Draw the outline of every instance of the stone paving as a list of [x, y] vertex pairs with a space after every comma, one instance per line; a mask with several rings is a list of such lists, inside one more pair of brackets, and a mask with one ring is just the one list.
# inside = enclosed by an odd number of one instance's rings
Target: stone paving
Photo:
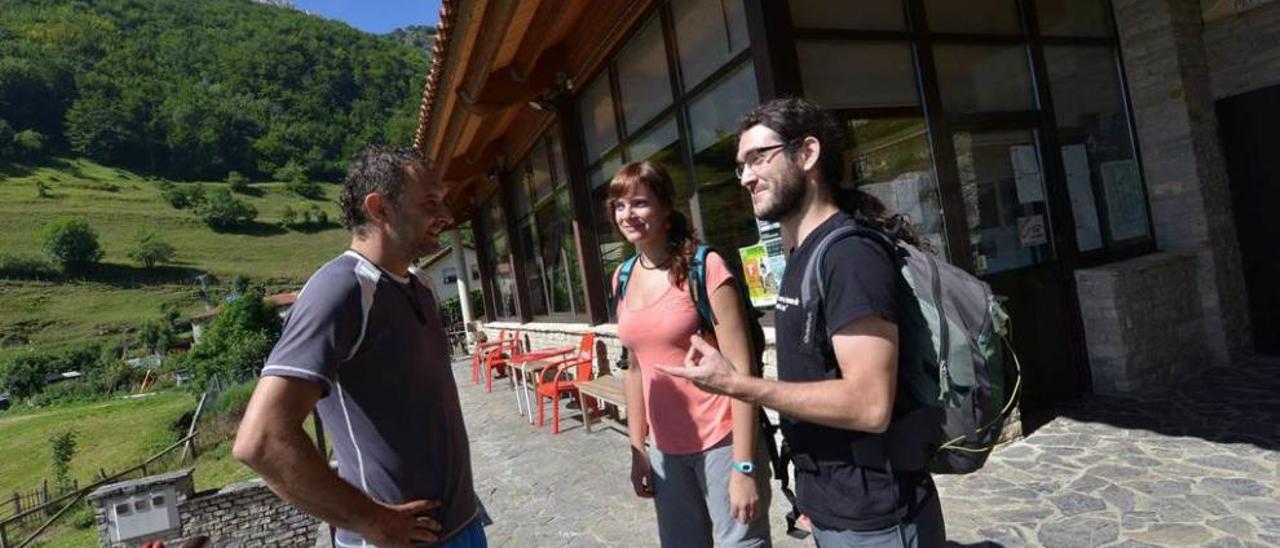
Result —
[[[1141, 546], [1280, 546], [1280, 360], [1270, 359], [1231, 368], [1215, 368], [1177, 388], [1134, 399], [1091, 398], [1057, 409], [1057, 417], [1026, 438], [997, 450], [985, 468], [969, 476], [938, 477], [951, 545], [968, 546], [1136, 547]], [[495, 523], [487, 528], [491, 545], [519, 547], [657, 546], [652, 502], [634, 497], [628, 481], [629, 459], [624, 427], [617, 424], [585, 433], [576, 410], [562, 410], [560, 436], [530, 425], [517, 415], [513, 394], [507, 384], [496, 384], [492, 395], [470, 382], [469, 362], [454, 365], [471, 438], [477, 490]], [[786, 502], [776, 490], [771, 514], [775, 546], [813, 546], [785, 536], [782, 520]]]

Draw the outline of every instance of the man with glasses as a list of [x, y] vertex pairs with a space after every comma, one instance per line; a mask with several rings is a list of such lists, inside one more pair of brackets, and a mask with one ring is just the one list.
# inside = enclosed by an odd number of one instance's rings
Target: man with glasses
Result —
[[[938, 494], [927, 470], [894, 470], [886, 456], [884, 436], [893, 415], [897, 378], [898, 337], [896, 292], [899, 277], [887, 250], [877, 242], [858, 237], [840, 239], [830, 246], [818, 271], [826, 290], [817, 316], [818, 344], [805, 345], [805, 312], [799, 296], [805, 268], [819, 241], [838, 228], [855, 223], [854, 218], [837, 206], [845, 140], [843, 129], [826, 111], [802, 98], [772, 100], [745, 116], [740, 126], [737, 175], [751, 195], [755, 217], [780, 223], [788, 264], [777, 299], [775, 323], [778, 381], [740, 375], [727, 359], [696, 337], [683, 366], [658, 368], [667, 374], [690, 379], [706, 390], [775, 409], [782, 415], [782, 430], [794, 453], [797, 505], [811, 523], [819, 547], [866, 546], [943, 546], [945, 531]], [[883, 206], [871, 196], [858, 193], [859, 218], [883, 221]]]
[[[237, 435], [233, 456], [259, 472], [270, 488], [294, 506], [335, 526], [337, 546], [408, 546], [427, 543], [459, 548], [487, 546], [479, 517], [481, 509], [473, 489], [469, 444], [449, 359], [447, 337], [424, 275], [411, 264], [439, 248], [439, 234], [452, 220], [443, 200], [445, 193], [422, 158], [408, 149], [370, 147], [353, 158], [339, 200], [343, 224], [352, 231], [351, 248], [319, 269], [306, 283], [286, 320], [282, 336], [268, 358]], [[336, 475], [309, 440], [302, 423], [317, 408], [331, 435], [338, 463]]]

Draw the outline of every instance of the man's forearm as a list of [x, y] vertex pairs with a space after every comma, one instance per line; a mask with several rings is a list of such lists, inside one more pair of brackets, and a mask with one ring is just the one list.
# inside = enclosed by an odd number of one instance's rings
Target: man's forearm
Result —
[[880, 431], [879, 418], [857, 412], [868, 407], [863, 402], [858, 389], [843, 379], [803, 382], [783, 382], [738, 374], [727, 388], [728, 394], [734, 398], [773, 409], [783, 414], [800, 420], [837, 428], [870, 432]]
[[288, 434], [280, 434], [266, 443], [265, 458], [253, 460], [252, 466], [263, 478], [270, 488], [290, 504], [305, 512], [340, 528], [358, 531], [367, 530], [384, 508], [336, 475], [302, 431]]

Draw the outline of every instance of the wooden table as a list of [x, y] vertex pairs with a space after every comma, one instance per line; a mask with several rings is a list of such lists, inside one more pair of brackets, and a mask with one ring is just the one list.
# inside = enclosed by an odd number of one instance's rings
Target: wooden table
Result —
[[[545, 369], [553, 366], [563, 361], [574, 348], [567, 347], [522, 355], [512, 356], [508, 361], [508, 365], [513, 371], [514, 378], [516, 403], [518, 411], [522, 415], [526, 416], [530, 424], [534, 424], [532, 405], [528, 392], [528, 375], [538, 375]], [[535, 379], [534, 386], [535, 391], [537, 383]], [[524, 397], [522, 403], [521, 398], [522, 393]]]
[[626, 400], [621, 377], [610, 375], [603, 375], [590, 380], [577, 382], [576, 386], [579, 392], [579, 400], [586, 432], [591, 432], [591, 420], [589, 407], [584, 398], [590, 398], [610, 403], [625, 411], [626, 407]]

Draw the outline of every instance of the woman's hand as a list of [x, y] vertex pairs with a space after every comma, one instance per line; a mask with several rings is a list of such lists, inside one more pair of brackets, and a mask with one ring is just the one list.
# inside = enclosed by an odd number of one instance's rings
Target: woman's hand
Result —
[[735, 471], [730, 473], [729, 493], [731, 516], [741, 523], [746, 524], [754, 520], [759, 514], [759, 505], [760, 501], [757, 481], [752, 477]]
[[631, 449], [632, 461], [630, 479], [636, 495], [642, 498], [652, 498], [654, 495], [651, 464], [648, 457], [643, 448], [637, 448], [633, 446]]

